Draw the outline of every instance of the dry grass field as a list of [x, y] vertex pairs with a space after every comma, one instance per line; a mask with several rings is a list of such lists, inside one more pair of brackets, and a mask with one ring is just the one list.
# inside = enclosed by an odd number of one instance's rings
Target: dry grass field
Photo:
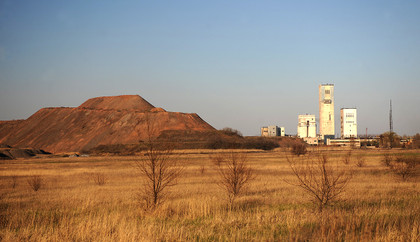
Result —
[[[255, 171], [256, 177], [249, 185], [244, 195], [238, 199], [233, 207], [227, 207], [226, 195], [216, 183], [217, 174], [208, 153], [224, 151], [194, 150], [181, 151], [180, 159], [185, 163], [185, 168], [176, 186], [171, 187], [171, 192], [165, 203], [154, 211], [144, 211], [139, 204], [138, 193], [141, 187], [140, 174], [134, 165], [139, 156], [110, 156], [62, 158], [40, 158], [0, 161], [0, 240], [5, 241], [154, 241], [158, 240], [183, 241], [331, 241], [420, 241], [420, 193], [419, 178], [412, 178], [404, 182], [382, 164], [383, 154], [399, 152], [419, 156], [420, 150], [353, 150], [349, 165], [342, 162], [347, 151], [329, 149], [321, 152], [327, 152], [331, 161], [354, 170], [353, 176], [340, 200], [319, 212], [306, 193], [286, 181], [296, 181], [285, 156], [292, 156], [289, 151], [282, 150], [268, 151], [246, 151], [250, 165]], [[35, 192], [28, 183], [35, 176], [41, 179], [41, 187]], [[361, 156], [366, 161], [361, 168], [355, 165]], [[319, 151], [315, 149], [306, 154], [310, 156]]]

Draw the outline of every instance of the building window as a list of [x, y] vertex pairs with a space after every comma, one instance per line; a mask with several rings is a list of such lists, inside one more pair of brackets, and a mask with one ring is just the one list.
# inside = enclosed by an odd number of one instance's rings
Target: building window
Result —
[[325, 94], [330, 94], [330, 90], [325, 90]]

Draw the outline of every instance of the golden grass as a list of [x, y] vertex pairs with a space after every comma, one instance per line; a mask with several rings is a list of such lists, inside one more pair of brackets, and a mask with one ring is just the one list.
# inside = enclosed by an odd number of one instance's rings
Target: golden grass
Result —
[[[177, 185], [172, 188], [170, 198], [155, 212], [146, 212], [139, 207], [137, 192], [141, 187], [139, 173], [133, 165], [137, 157], [103, 157], [47, 158], [5, 161], [0, 162], [0, 241], [102, 241], [209, 240], [252, 241], [302, 240], [325, 241], [335, 240], [388, 241], [420, 241], [420, 191], [417, 178], [403, 183], [381, 164], [383, 152], [404, 152], [420, 154], [418, 150], [404, 151], [353, 150], [350, 166], [355, 169], [355, 174], [341, 200], [320, 214], [304, 192], [288, 184], [284, 180], [294, 179], [285, 157], [291, 153], [283, 150], [267, 152], [252, 151], [247, 155], [251, 165], [256, 171], [257, 177], [249, 186], [245, 195], [238, 199], [236, 207], [228, 209], [225, 195], [215, 183], [217, 174], [209, 158], [208, 150], [184, 151], [181, 157], [186, 163], [186, 168]], [[27, 179], [35, 174], [43, 178], [43, 185], [36, 193], [28, 186]], [[329, 148], [330, 158], [341, 162], [347, 151]], [[103, 174], [106, 178], [106, 183], [100, 186], [91, 179], [92, 174]], [[359, 153], [365, 157], [366, 164], [362, 167], [355, 167], [356, 157]]]

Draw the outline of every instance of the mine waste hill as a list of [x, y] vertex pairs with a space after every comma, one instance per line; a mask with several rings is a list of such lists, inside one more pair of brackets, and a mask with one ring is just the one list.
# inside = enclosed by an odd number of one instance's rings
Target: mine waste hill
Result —
[[8, 160], [20, 158], [29, 158], [34, 157], [40, 155], [47, 155], [51, 153], [45, 151], [41, 149], [27, 148], [14, 148], [8, 145], [2, 144], [0, 144], [0, 160]]
[[65, 107], [45, 108], [41, 109], [25, 120], [0, 121], [0, 144], [18, 148], [27, 147], [34, 149], [42, 149], [42, 152], [58, 153], [63, 152], [78, 152], [107, 147], [112, 147], [130, 144], [135, 145], [151, 136], [155, 138], [160, 137], [167, 141], [176, 142], [178, 136], [184, 136], [190, 134], [191, 137], [204, 137], [206, 132], [215, 132], [216, 130], [197, 115], [192, 113], [168, 112], [161, 108], [155, 107], [138, 95], [125, 95], [121, 96], [101, 97], [89, 99], [78, 107], [73, 108]]

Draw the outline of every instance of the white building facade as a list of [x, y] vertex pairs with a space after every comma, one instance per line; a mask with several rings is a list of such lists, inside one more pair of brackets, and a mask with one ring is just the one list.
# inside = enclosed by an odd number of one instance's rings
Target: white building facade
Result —
[[285, 136], [285, 127], [279, 127], [280, 131], [280, 135], [279, 133], [280, 136]]
[[342, 108], [341, 111], [341, 137], [342, 139], [351, 138], [356, 138], [357, 136], [357, 109], [355, 108]]
[[299, 138], [316, 138], [316, 122], [315, 115], [311, 115], [305, 114], [307, 115], [299, 115], [298, 118], [298, 122], [297, 133]]

